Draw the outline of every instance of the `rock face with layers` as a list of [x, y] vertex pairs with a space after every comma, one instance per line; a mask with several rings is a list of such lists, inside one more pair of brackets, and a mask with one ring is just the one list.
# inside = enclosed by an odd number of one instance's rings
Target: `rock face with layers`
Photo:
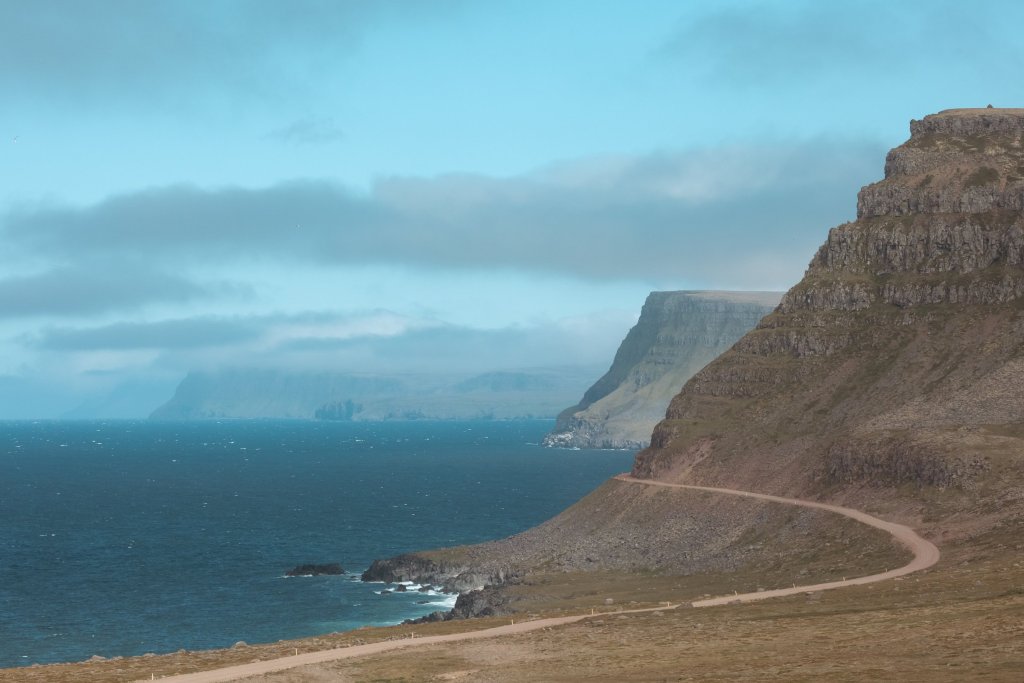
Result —
[[634, 475], [806, 494], [856, 486], [970, 489], [986, 472], [1017, 471], [1024, 456], [1024, 211], [1024, 109], [964, 109], [945, 111], [911, 123], [911, 139], [887, 155], [884, 179], [860, 190], [857, 220], [832, 229], [801, 281], [785, 295], [777, 311], [687, 383], [653, 433], [651, 447], [637, 456]]
[[733, 344], [778, 304], [782, 293], [760, 292], [669, 291], [651, 293], [646, 300], [637, 323], [628, 333], [619, 348], [609, 371], [587, 390], [580, 402], [559, 414], [554, 430], [544, 439], [544, 445], [551, 447], [612, 448], [640, 449], [648, 445], [652, 429], [663, 418], [670, 401], [690, 377]]

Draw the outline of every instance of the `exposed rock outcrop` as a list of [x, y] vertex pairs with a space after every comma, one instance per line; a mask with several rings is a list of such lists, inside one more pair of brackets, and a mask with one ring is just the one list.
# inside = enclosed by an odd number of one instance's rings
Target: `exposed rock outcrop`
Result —
[[505, 589], [507, 583], [490, 586], [462, 593], [458, 596], [455, 606], [447, 612], [437, 611], [416, 619], [408, 619], [402, 623], [408, 624], [416, 624], [427, 623], [493, 616], [501, 616], [514, 613], [512, 606], [513, 601]]
[[559, 415], [554, 430], [544, 439], [544, 445], [551, 447], [616, 448], [638, 449], [647, 446], [652, 429], [663, 417], [670, 401], [690, 377], [733, 344], [779, 303], [781, 292], [719, 292], [679, 291], [675, 292], [652, 292], [646, 300], [637, 323], [628, 333], [619, 348], [609, 371], [587, 390], [580, 402]]
[[421, 584], [430, 584], [450, 593], [463, 593], [505, 583], [514, 577], [515, 573], [510, 567], [492, 564], [487, 566], [466, 562], [435, 561], [422, 555], [409, 553], [390, 558], [375, 560], [361, 576], [361, 580], [394, 583], [406, 581]]

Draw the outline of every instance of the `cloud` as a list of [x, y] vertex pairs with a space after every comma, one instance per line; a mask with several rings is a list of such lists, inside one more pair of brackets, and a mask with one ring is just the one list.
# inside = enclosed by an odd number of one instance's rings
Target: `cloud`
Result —
[[344, 139], [344, 133], [333, 118], [305, 118], [293, 122], [288, 125], [274, 130], [267, 134], [267, 138], [273, 140], [287, 144], [296, 145], [324, 145]]
[[481, 329], [460, 325], [436, 323], [409, 326], [401, 332], [385, 335], [355, 335], [343, 337], [312, 336], [287, 338], [274, 346], [232, 350], [230, 356], [192, 356], [187, 360], [164, 358], [161, 363], [173, 362], [189, 370], [251, 367], [296, 371], [326, 371], [430, 374], [564, 366], [601, 366], [606, 365], [633, 320], [609, 316], [586, 321], [556, 321], [527, 326], [512, 326], [493, 329]]
[[776, 288], [795, 282], [830, 226], [853, 217], [856, 189], [880, 175], [881, 146], [870, 143], [819, 139], [793, 144], [752, 144], [681, 152], [588, 159], [557, 164], [523, 176], [499, 178], [465, 174], [423, 178], [398, 177], [379, 180], [369, 195], [359, 195], [326, 181], [296, 181], [263, 189], [168, 187], [112, 197], [91, 207], [24, 207], [6, 215], [3, 237], [37, 255], [72, 259], [87, 255], [150, 260], [159, 265], [178, 262], [217, 263], [248, 257], [333, 265], [397, 264], [428, 268], [490, 269], [501, 268], [562, 274], [585, 278], [700, 282], [709, 287]]
[[374, 338], [401, 334], [411, 329], [433, 324], [429, 321], [420, 321], [386, 311], [375, 311], [364, 313], [343, 314], [320, 312], [222, 317], [204, 316], [141, 322], [125, 322], [89, 327], [50, 327], [28, 340], [30, 345], [38, 349], [52, 351], [80, 351], [157, 349], [164, 351], [199, 349], [211, 347], [228, 347], [261, 352], [274, 351], [300, 340], [310, 343], [335, 343], [353, 338]]
[[245, 292], [245, 287], [223, 283], [200, 284], [181, 277], [156, 270], [107, 262], [57, 268], [40, 273], [0, 280], [0, 318], [6, 318], [48, 315], [75, 315], [134, 309], [153, 302], [183, 302]]
[[7, 234], [26, 246], [45, 253], [71, 258], [79, 254], [112, 254], [176, 260], [185, 255], [204, 261], [221, 261], [226, 257], [242, 254], [297, 254], [310, 258], [344, 219], [364, 226], [375, 222], [374, 207], [349, 195], [343, 188], [325, 182], [302, 181], [281, 184], [264, 190], [233, 188], [211, 191], [183, 185], [153, 189], [114, 197], [86, 209], [64, 208], [22, 208], [13, 210], [7, 217]]
[[559, 366], [605, 365], [635, 318], [630, 315], [598, 314], [571, 319], [539, 322], [533, 325], [483, 329], [403, 316], [385, 310], [350, 314], [326, 312], [222, 317], [202, 316], [146, 322], [119, 322], [105, 325], [49, 327], [22, 338], [21, 343], [35, 351], [60, 358], [61, 365], [87, 377], [102, 377], [130, 366], [140, 376], [229, 367], [253, 367], [292, 371], [399, 372], [435, 373]]
[[712, 84], [730, 86], [792, 86], [804, 79], [849, 79], [851, 72], [873, 77], [876, 85], [892, 78], [908, 79], [909, 74], [918, 70], [941, 74], [941, 64], [958, 71], [963, 68], [1014, 69], [1021, 56], [1019, 42], [995, 39], [1000, 26], [1014, 26], [1022, 18], [1019, 4], [1007, 2], [984, 2], [968, 5], [950, 0], [935, 0], [895, 3], [873, 0], [855, 3], [802, 1], [781, 3], [714, 4], [712, 11], [697, 13], [681, 21], [676, 31], [655, 53], [662, 58], [668, 58], [706, 76]]
[[[45, 354], [37, 371], [0, 376], [0, 413], [8, 419], [48, 417], [143, 417], [168, 398], [186, 371], [266, 370], [283, 373], [351, 373], [440, 375], [538, 368], [587, 368], [596, 379], [603, 371], [634, 318], [602, 315], [529, 326], [485, 330], [456, 325], [413, 323], [393, 334], [360, 333], [349, 336], [296, 336], [265, 344], [274, 329], [291, 325], [297, 332], [318, 322], [324, 327], [343, 324], [343, 318], [329, 313], [311, 313], [295, 316], [257, 316], [232, 319], [194, 318], [135, 324], [122, 323], [91, 328], [52, 328], [34, 339], [37, 350]], [[373, 312], [352, 318], [353, 326], [372, 326], [372, 321], [387, 319], [387, 312]]]
[[431, 367], [465, 371], [481, 371], [549, 366], [607, 366], [633, 321], [610, 318], [590, 321], [579, 328], [572, 323], [579, 321], [559, 321], [544, 325], [506, 327], [497, 329], [481, 330], [453, 326], [416, 330], [407, 335], [388, 339], [377, 350], [378, 357], [389, 364], [402, 363], [413, 369], [409, 360], [417, 356], [429, 358]]
[[228, 345], [254, 340], [259, 336], [259, 329], [249, 322], [242, 320], [197, 319], [185, 319], [143, 323], [122, 322], [93, 328], [55, 328], [44, 330], [34, 344], [37, 348], [53, 351], [114, 350], [143, 349], [181, 349]]
[[320, 73], [356, 48], [363, 33], [382, 20], [414, 21], [446, 9], [454, 3], [413, 0], [379, 0], [371, 3], [354, 0], [294, 0], [285, 4], [274, 0], [221, 0], [213, 2], [110, 0], [41, 0], [30, 2], [11, 2], [0, 4], [0, 85], [7, 91], [36, 97], [108, 104], [111, 97], [152, 101], [170, 100], [167, 96], [187, 92], [192, 103], [202, 96], [276, 98], [286, 91], [307, 88], [307, 74]]

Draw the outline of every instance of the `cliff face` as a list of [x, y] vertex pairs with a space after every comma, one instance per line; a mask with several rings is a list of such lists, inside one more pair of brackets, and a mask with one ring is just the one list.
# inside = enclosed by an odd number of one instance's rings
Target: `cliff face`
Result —
[[634, 475], [805, 494], [870, 486], [881, 496], [885, 487], [952, 488], [963, 493], [986, 483], [997, 487], [1016, 482], [1024, 451], [1024, 110], [949, 110], [911, 123], [911, 139], [887, 155], [884, 179], [860, 190], [857, 221], [833, 228], [799, 284], [786, 293], [777, 311], [687, 383], [653, 433], [651, 447], [637, 456]]
[[652, 292], [647, 298], [638, 321], [623, 340], [607, 373], [588, 389], [579, 403], [560, 414], [554, 429], [545, 439], [544, 445], [553, 447], [622, 448], [640, 449], [648, 445], [652, 429], [664, 416], [669, 403], [686, 381], [709, 362], [726, 350], [778, 304], [782, 293], [762, 292]]

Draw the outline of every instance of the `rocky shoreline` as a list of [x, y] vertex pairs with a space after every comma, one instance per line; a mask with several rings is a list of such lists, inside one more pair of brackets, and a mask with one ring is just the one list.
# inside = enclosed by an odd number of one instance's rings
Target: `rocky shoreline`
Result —
[[509, 607], [510, 599], [501, 589], [508, 585], [518, 583], [522, 580], [518, 573], [506, 567], [489, 569], [458, 563], [438, 562], [414, 553], [407, 553], [391, 558], [374, 560], [370, 567], [362, 573], [361, 580], [365, 582], [383, 582], [387, 584], [398, 584], [404, 591], [404, 586], [400, 582], [409, 582], [431, 587], [445, 593], [458, 595], [455, 605], [450, 611], [439, 610], [420, 618], [405, 620], [404, 624], [413, 624], [509, 614], [513, 611]]

